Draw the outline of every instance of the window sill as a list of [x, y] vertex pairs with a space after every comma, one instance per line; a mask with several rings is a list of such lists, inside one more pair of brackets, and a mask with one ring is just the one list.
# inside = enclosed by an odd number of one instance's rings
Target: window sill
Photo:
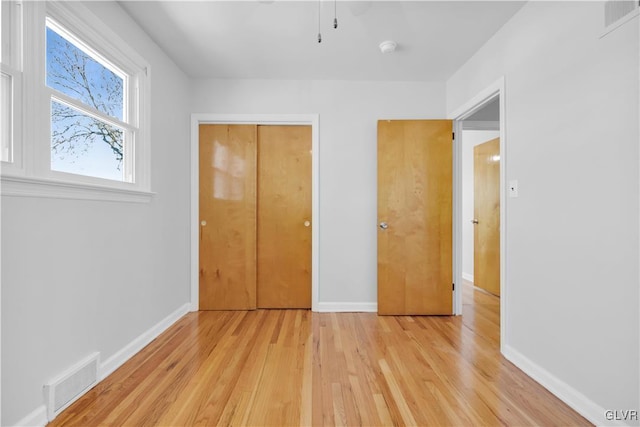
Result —
[[0, 192], [1, 196], [47, 198], [104, 201], [143, 203], [149, 203], [156, 193], [138, 190], [111, 187], [46, 179], [17, 176], [9, 176], [5, 175], [1, 177]]

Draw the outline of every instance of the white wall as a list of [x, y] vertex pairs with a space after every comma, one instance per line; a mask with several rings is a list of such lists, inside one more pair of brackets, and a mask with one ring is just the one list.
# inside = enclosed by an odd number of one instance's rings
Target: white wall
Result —
[[377, 279], [376, 244], [377, 233], [376, 170], [376, 147], [377, 119], [445, 118], [445, 100], [444, 83], [417, 83], [322, 81], [226, 80], [196, 80], [192, 86], [192, 111], [200, 113], [289, 114], [319, 113], [320, 117], [320, 244], [319, 303], [377, 303]]
[[447, 108], [454, 111], [504, 74], [506, 85], [506, 180], [519, 179], [519, 199], [507, 199], [507, 353], [525, 363], [567, 397], [595, 422], [608, 425], [602, 409], [639, 409], [639, 223], [639, 86], [639, 18], [599, 40], [603, 24], [603, 4], [599, 2], [529, 2], [447, 82]]
[[473, 281], [474, 269], [474, 225], [470, 222], [474, 217], [474, 153], [473, 148], [478, 145], [500, 136], [500, 131], [472, 130], [463, 130], [462, 135], [462, 266], [463, 278]]
[[157, 194], [151, 203], [144, 204], [32, 198], [2, 197], [2, 425], [13, 425], [43, 404], [43, 384], [92, 352], [99, 351], [104, 361], [189, 300], [189, 142], [188, 79], [114, 2], [88, 4], [90, 8], [151, 63], [151, 90], [152, 188]]
[[599, 41], [602, 3], [530, 2], [445, 84], [439, 83], [405, 83], [322, 81], [197, 80], [190, 83], [182, 73], [114, 2], [88, 5], [147, 58], [152, 67], [152, 156], [154, 200], [148, 204], [139, 204], [2, 197], [2, 425], [12, 425], [42, 404], [42, 384], [92, 351], [100, 351], [106, 359], [189, 299], [189, 122], [187, 112], [214, 113], [320, 113], [320, 302], [376, 302], [376, 120], [386, 118], [443, 118], [502, 75], [506, 76], [507, 179], [520, 180], [520, 198], [507, 200], [508, 350], [519, 353], [600, 408], [613, 409], [638, 408], [639, 367], [638, 316], [639, 204], [638, 101], [638, 20]]

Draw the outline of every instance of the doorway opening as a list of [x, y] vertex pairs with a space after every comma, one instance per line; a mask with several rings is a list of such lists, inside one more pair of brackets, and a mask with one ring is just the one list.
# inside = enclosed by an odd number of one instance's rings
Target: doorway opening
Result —
[[462, 121], [462, 171], [462, 300], [463, 322], [480, 334], [497, 347], [499, 346], [499, 322], [500, 268], [499, 262], [500, 242], [499, 221], [500, 217], [499, 180], [500, 156], [499, 145], [499, 97], [495, 99]]
[[454, 175], [454, 241], [454, 275], [456, 286], [455, 299], [456, 314], [462, 315], [462, 321], [502, 350], [505, 344], [506, 328], [506, 294], [505, 271], [506, 240], [505, 235], [505, 159], [504, 80], [501, 79], [458, 109], [451, 117], [455, 120]]

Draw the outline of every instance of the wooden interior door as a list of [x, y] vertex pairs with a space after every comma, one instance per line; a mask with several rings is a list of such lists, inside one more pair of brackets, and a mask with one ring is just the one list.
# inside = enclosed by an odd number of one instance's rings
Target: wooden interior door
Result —
[[496, 295], [500, 296], [500, 156], [499, 137], [474, 147], [474, 285]]
[[452, 142], [452, 120], [385, 120], [378, 122], [378, 300], [378, 313], [388, 315], [441, 315], [452, 314]]
[[256, 308], [256, 195], [257, 127], [253, 125], [199, 125], [199, 148], [200, 186], [199, 203], [200, 225], [200, 260], [199, 301], [200, 310], [243, 310]]
[[312, 235], [311, 198], [311, 157], [312, 137], [311, 126], [269, 126], [258, 126], [259, 149], [258, 154], [258, 243], [257, 302], [259, 308], [311, 308], [311, 239]]

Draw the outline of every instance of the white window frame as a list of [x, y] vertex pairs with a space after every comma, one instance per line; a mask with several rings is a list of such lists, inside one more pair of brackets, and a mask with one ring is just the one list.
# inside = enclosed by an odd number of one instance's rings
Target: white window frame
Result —
[[[8, 96], [11, 107], [9, 111], [9, 118], [10, 134], [8, 142], [10, 146], [10, 157], [9, 161], [2, 161], [2, 172], [11, 170], [18, 174], [22, 165], [21, 140], [22, 127], [21, 123], [22, 115], [16, 112], [22, 111], [22, 74], [14, 68], [4, 64], [0, 64], [0, 73], [9, 77], [10, 81], [10, 86], [9, 93], [3, 93], [3, 96]], [[5, 147], [0, 148], [5, 150]]]
[[[4, 11], [2, 15], [3, 28], [7, 22], [10, 34], [2, 34], [9, 36], [9, 40], [2, 40], [2, 55], [0, 59], [0, 72], [10, 78], [10, 92], [1, 94], [10, 98], [11, 107], [10, 111], [9, 124], [11, 128], [9, 145], [11, 145], [11, 158], [9, 162], [2, 161], [0, 166], [3, 171], [8, 170], [18, 174], [22, 167], [22, 143], [22, 125], [21, 121], [22, 117], [22, 75], [22, 2], [11, 2], [3, 1]], [[6, 61], [2, 61], [6, 57]]]
[[[150, 79], [148, 63], [112, 30], [83, 5], [77, 2], [47, 2], [23, 2], [23, 52], [30, 52], [24, 55], [21, 80], [22, 94], [22, 108], [13, 112], [19, 121], [23, 117], [21, 139], [14, 138], [14, 153], [21, 153], [21, 161], [8, 165], [3, 162], [1, 194], [8, 196], [19, 196], [145, 202], [150, 201], [152, 196], [150, 175], [149, 106]], [[127, 75], [128, 79], [125, 110], [128, 114], [125, 120], [109, 119], [125, 131], [134, 140], [125, 144], [125, 149], [123, 165], [133, 177], [133, 182], [112, 180], [51, 170], [51, 98], [72, 104], [78, 102], [58, 93], [46, 85], [46, 27], [48, 20], [64, 30], [63, 36], [73, 35], [74, 41], [86, 46]]]

